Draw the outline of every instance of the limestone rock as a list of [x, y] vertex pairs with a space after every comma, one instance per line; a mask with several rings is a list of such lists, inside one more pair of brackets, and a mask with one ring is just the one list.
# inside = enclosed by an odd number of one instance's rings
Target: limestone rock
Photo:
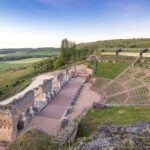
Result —
[[97, 132], [89, 139], [91, 140], [87, 142], [82, 145], [83, 146], [78, 145], [74, 150], [127, 150], [134, 149], [149, 150], [150, 148], [150, 134], [149, 132], [150, 122], [135, 122], [137, 123], [133, 123], [127, 126], [120, 126], [116, 125], [106, 126], [102, 126], [98, 127]]
[[92, 109], [97, 110], [103, 110], [109, 108], [107, 106], [96, 102], [94, 102], [92, 108]]

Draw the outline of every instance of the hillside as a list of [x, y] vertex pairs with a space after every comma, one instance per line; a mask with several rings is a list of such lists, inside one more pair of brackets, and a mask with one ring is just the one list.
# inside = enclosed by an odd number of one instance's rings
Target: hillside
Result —
[[78, 45], [78, 49], [83, 49], [94, 50], [98, 50], [104, 48], [133, 48], [137, 49], [146, 48], [150, 48], [150, 38], [141, 38], [139, 39], [125, 39], [111, 40], [99, 41], [87, 43], [82, 43]]
[[39, 48], [35, 49], [29, 48], [13, 49], [0, 49], [0, 61], [9, 60], [18, 60], [28, 58], [33, 58], [48, 57], [52, 56], [57, 55], [59, 54], [60, 50], [59, 48], [54, 48], [51, 47], [47, 48]]

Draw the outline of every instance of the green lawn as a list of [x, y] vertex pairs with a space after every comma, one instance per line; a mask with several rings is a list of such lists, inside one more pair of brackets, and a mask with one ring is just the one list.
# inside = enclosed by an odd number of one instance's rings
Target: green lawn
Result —
[[118, 75], [125, 69], [128, 67], [128, 64], [122, 63], [108, 63], [105, 62], [101, 63], [97, 63], [96, 70], [96, 76], [98, 77], [102, 77], [106, 78], [113, 79]]
[[96, 130], [99, 125], [125, 125], [129, 124], [133, 122], [144, 121], [150, 121], [150, 106], [140, 106], [136, 107], [132, 106], [127, 106], [125, 107], [113, 107], [109, 109], [102, 111], [97, 111], [95, 112], [89, 111], [87, 115], [82, 120], [79, 126], [79, 127], [77, 135], [78, 138], [90, 136]]

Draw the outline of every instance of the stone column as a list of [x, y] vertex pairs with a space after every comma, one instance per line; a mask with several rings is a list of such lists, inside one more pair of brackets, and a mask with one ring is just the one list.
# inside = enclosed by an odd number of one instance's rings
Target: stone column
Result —
[[31, 116], [32, 119], [34, 117], [34, 113], [33, 108], [32, 106], [29, 106], [29, 113]]

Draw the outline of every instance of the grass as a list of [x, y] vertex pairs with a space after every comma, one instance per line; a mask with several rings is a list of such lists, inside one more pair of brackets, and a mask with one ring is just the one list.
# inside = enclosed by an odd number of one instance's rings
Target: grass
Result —
[[[135, 49], [125, 50], [127, 49], [120, 50], [122, 51], [118, 53], [141, 53], [139, 52], [143, 49], [141, 47], [140, 51], [138, 48], [137, 50]], [[105, 52], [114, 52], [115, 53], [117, 49], [118, 48], [114, 49], [107, 49], [103, 51]], [[150, 53], [150, 50], [149, 50], [144, 53]]]
[[94, 61], [93, 63], [93, 61], [89, 61], [88, 64], [88, 68], [92, 69]]
[[136, 74], [135, 77], [139, 79], [140, 79], [140, 78], [145, 76], [145, 73], [144, 72], [140, 72]]
[[13, 57], [11, 58], [15, 57], [19, 57], [23, 56], [24, 57], [29, 56], [36, 57], [40, 56], [38, 57], [46, 57], [50, 56], [57, 55], [60, 53], [60, 49], [56, 48], [42, 48], [34, 49], [26, 48], [24, 49], [0, 49], [0, 57]]
[[17, 138], [17, 140], [12, 143], [8, 146], [7, 150], [51, 150], [49, 149], [53, 150], [57, 148], [54, 148], [57, 146], [53, 145], [53, 148], [50, 142], [51, 141], [51, 137], [45, 134], [44, 134], [36, 129], [31, 129], [33, 130], [29, 130], [22, 135]]
[[0, 62], [0, 73], [3, 69], [3, 71], [6, 70], [15, 68], [21, 66], [28, 64], [31, 64], [36, 62], [41, 61], [47, 58], [29, 58], [27, 59], [18, 60], [12, 61], [6, 61]]
[[106, 49], [119, 49], [119, 48], [127, 50], [140, 50], [144, 48], [150, 48], [150, 38], [142, 38], [138, 39], [123, 39], [111, 40], [99, 41], [87, 43], [82, 43], [78, 45], [78, 49], [87, 49], [92, 51]]
[[[49, 59], [39, 58], [32, 58], [30, 59], [26, 59], [14, 61], [8, 61], [0, 63], [0, 101], [1, 101], [14, 95], [26, 88], [31, 82], [32, 81], [32, 77], [36, 76], [47, 71], [52, 71], [49, 69], [47, 69], [47, 66], [49, 66]], [[50, 59], [52, 59], [51, 57]]]
[[109, 109], [102, 111], [94, 111], [96, 112], [89, 111], [87, 115], [82, 120], [79, 126], [78, 132], [77, 135], [78, 138], [85, 137], [87, 137], [91, 135], [96, 130], [99, 125], [125, 125], [129, 124], [133, 122], [144, 121], [149, 121], [150, 119], [150, 106], [137, 106], [139, 107], [131, 106], [128, 106], [124, 107], [112, 107]]
[[[54, 69], [51, 64], [54, 59], [55, 61], [55, 57], [52, 57], [48, 59], [44, 58], [35, 58], [19, 60], [11, 61], [5, 61], [7, 62], [0, 63], [0, 101], [1, 101], [15, 95], [16, 94], [20, 92], [28, 86], [31, 82], [33, 77], [37, 76], [43, 73], [54, 71]], [[77, 63], [75, 64], [82, 64], [88, 62], [85, 60]], [[73, 63], [72, 65], [74, 65]]]
[[96, 76], [98, 77], [102, 77], [106, 78], [113, 79], [118, 75], [125, 69], [128, 67], [128, 64], [122, 63], [108, 63], [105, 62], [101, 63], [97, 63], [96, 70]]

